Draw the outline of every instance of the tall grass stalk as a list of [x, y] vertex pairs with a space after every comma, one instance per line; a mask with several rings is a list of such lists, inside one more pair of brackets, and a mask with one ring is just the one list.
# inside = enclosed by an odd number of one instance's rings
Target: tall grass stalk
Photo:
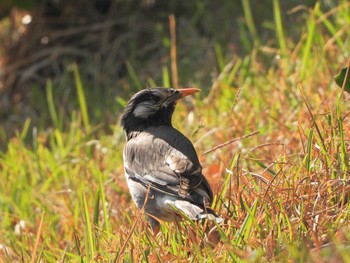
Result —
[[96, 171], [98, 175], [99, 186], [99, 190], [98, 191], [100, 196], [102, 208], [104, 220], [104, 229], [108, 235], [110, 234], [109, 217], [108, 218], [107, 208], [107, 204], [106, 200], [103, 186], [102, 181], [102, 177], [100, 169], [96, 168]]
[[163, 87], [171, 87], [170, 80], [169, 71], [167, 67], [165, 66], [163, 66], [162, 71], [162, 79]]
[[308, 27], [306, 35], [307, 35], [305, 44], [303, 47], [303, 52], [301, 64], [300, 74], [299, 76], [300, 80], [303, 80], [305, 76], [307, 68], [308, 67], [310, 66], [310, 62], [312, 61], [311, 55], [311, 51], [315, 36], [316, 32], [315, 33], [317, 23], [316, 16], [316, 12], [317, 14], [320, 10], [320, 3], [318, 2], [317, 1], [312, 12], [308, 20]]
[[20, 137], [23, 142], [24, 140], [27, 136], [30, 126], [31, 122], [31, 119], [29, 118], [27, 118], [24, 123], [23, 126], [21, 133], [20, 132]]
[[128, 61], [125, 62], [127, 69], [128, 73], [132, 83], [137, 90], [141, 90], [143, 87], [143, 86], [133, 67], [131, 63]]
[[83, 208], [85, 223], [85, 239], [86, 241], [85, 246], [86, 254], [91, 261], [94, 258], [95, 254], [95, 244], [94, 239], [93, 230], [90, 218], [90, 213], [88, 207], [88, 205], [86, 199], [86, 195], [84, 194], [82, 195], [83, 201]]
[[282, 20], [280, 7], [279, 0], [273, 0], [273, 6], [275, 23], [276, 31], [276, 37], [279, 43], [279, 46], [282, 54], [285, 55], [286, 53], [286, 44], [283, 29], [283, 25]]
[[346, 171], [348, 170], [349, 163], [346, 147], [346, 141], [344, 133], [343, 120], [341, 105], [340, 101], [339, 100], [336, 106], [336, 109], [337, 123], [339, 135], [340, 145], [340, 151], [341, 165], [341, 169], [344, 173], [345, 180], [347, 177], [347, 175]]
[[60, 130], [61, 129], [60, 125], [56, 111], [54, 103], [53, 94], [53, 89], [52, 80], [50, 79], [48, 79], [46, 83], [46, 90], [47, 100], [49, 111], [53, 124], [55, 128]]
[[312, 158], [313, 144], [314, 130], [312, 129], [310, 129], [308, 137], [306, 153], [305, 160], [305, 164], [308, 172], [310, 172], [312, 167]]
[[84, 89], [79, 72], [77, 64], [73, 64], [73, 71], [74, 77], [77, 93], [80, 109], [82, 116], [85, 129], [88, 131], [90, 128], [89, 116], [87, 107], [86, 98], [84, 93]]
[[224, 62], [224, 58], [221, 47], [219, 44], [216, 44], [214, 47], [217, 61], [218, 65], [218, 67], [221, 73], [223, 71], [226, 65], [225, 60]]
[[259, 39], [255, 25], [255, 24], [252, 13], [251, 8], [250, 0], [241, 0], [244, 13], [244, 16], [250, 33], [253, 38], [254, 42], [259, 42]]

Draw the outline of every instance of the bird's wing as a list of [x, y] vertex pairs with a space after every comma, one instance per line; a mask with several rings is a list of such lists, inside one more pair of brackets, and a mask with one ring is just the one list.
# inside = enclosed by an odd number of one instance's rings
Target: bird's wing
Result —
[[[152, 132], [142, 132], [137, 136], [128, 141], [124, 150], [124, 161], [125, 171], [128, 175], [130, 179], [138, 181], [144, 185], [158, 191], [171, 195], [180, 196], [186, 199], [200, 199], [194, 201], [203, 203], [203, 196], [211, 203], [212, 197], [212, 192], [206, 180], [201, 172], [201, 167], [194, 149], [192, 145], [188, 139], [180, 133], [174, 129], [167, 129], [165, 132], [158, 128], [156, 133]], [[158, 136], [158, 133], [162, 134], [166, 134], [166, 137]]]

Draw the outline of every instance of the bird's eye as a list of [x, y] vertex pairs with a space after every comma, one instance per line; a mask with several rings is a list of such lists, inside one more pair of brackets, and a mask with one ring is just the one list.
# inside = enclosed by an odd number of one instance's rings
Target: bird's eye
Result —
[[157, 96], [153, 96], [149, 99], [154, 103], [158, 103], [159, 102], [161, 98]]

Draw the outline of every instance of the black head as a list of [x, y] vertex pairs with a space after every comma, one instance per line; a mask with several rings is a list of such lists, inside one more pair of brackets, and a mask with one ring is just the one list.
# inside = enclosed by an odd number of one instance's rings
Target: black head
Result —
[[135, 94], [128, 102], [121, 119], [121, 124], [126, 132], [127, 133], [141, 131], [150, 126], [167, 125], [172, 126], [171, 121], [177, 100], [181, 98], [199, 91], [199, 89], [193, 88], [178, 89], [166, 88], [152, 88], [142, 90]]

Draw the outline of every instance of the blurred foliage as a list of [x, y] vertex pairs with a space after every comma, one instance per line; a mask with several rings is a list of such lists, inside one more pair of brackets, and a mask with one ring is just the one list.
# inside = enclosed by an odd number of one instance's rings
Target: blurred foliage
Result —
[[[274, 13], [276, 1], [270, 0], [262, 2], [257, 0], [245, 1], [194, 1], [98, 0], [92, 1], [47, 0], [43, 1], [16, 1], [8, 2], [12, 11], [2, 21], [0, 48], [0, 67], [0, 120], [4, 125], [2, 133], [6, 137], [13, 135], [15, 130], [20, 128], [28, 117], [33, 125], [44, 127], [50, 124], [50, 111], [47, 104], [46, 84], [49, 79], [52, 83], [52, 101], [58, 108], [58, 113], [65, 127], [69, 124], [70, 113], [79, 107], [72, 70], [74, 63], [78, 66], [85, 92], [91, 122], [96, 124], [102, 121], [108, 123], [115, 121], [115, 113], [123, 108], [114, 100], [119, 96], [127, 97], [131, 93], [144, 86], [162, 85], [164, 73], [170, 71], [170, 43], [168, 19], [170, 14], [174, 14], [177, 22], [177, 52], [179, 79], [180, 85], [185, 86], [195, 85], [201, 88], [206, 95], [209, 91], [213, 81], [233, 58], [244, 58], [252, 52], [266, 65], [273, 64], [275, 53], [281, 44], [289, 48], [300, 40], [301, 33], [308, 29], [303, 26], [315, 4], [315, 1], [280, 1], [280, 14]], [[320, 10], [327, 12], [337, 4], [332, 1], [320, 1]], [[275, 16], [280, 15], [280, 28], [276, 29]], [[285, 36], [276, 37], [276, 30], [285, 31]], [[26, 11], [18, 9], [32, 6]]]
[[1, 0], [0, 3], [0, 19], [1, 19], [9, 15], [12, 9], [16, 8], [29, 10], [36, 7], [35, 6], [40, 6], [40, 2], [37, 0]]

